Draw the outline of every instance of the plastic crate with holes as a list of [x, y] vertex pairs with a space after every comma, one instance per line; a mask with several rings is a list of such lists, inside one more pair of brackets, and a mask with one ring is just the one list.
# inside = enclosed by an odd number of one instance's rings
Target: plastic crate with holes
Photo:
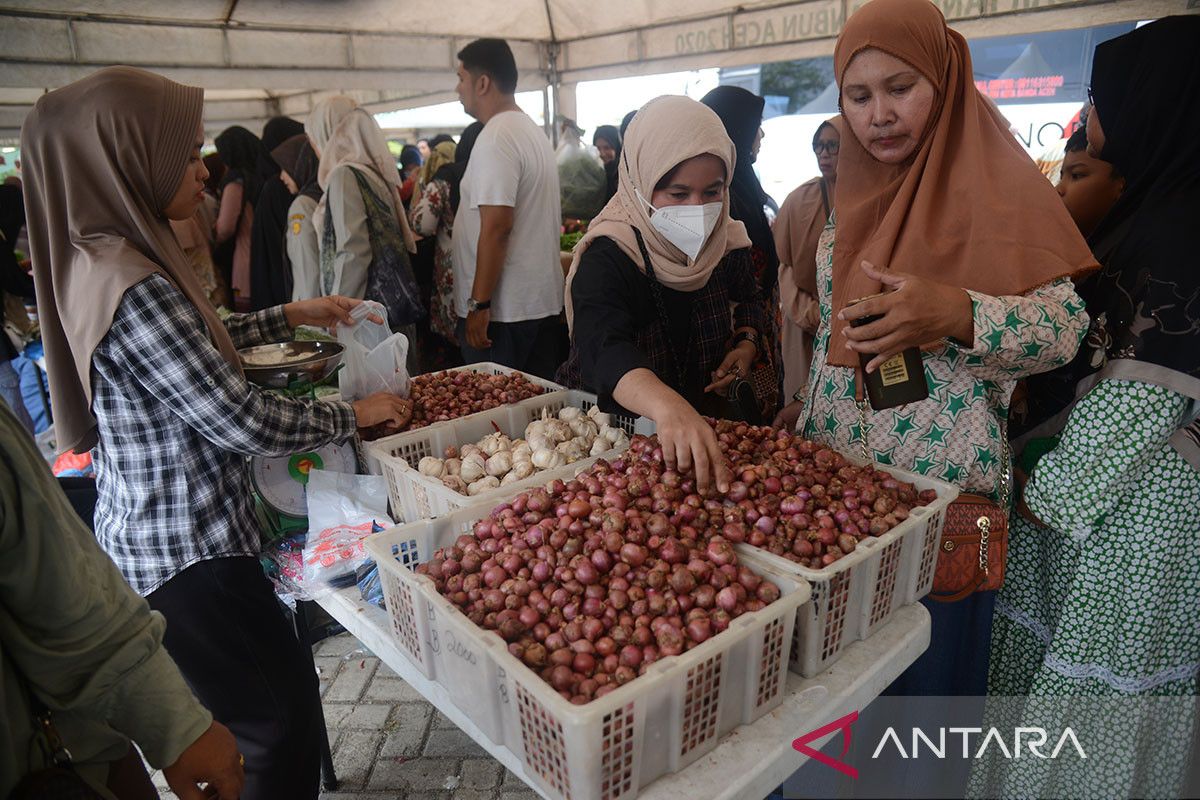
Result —
[[[880, 536], [864, 538], [855, 550], [824, 569], [815, 570], [763, 550], [755, 549], [773, 570], [804, 578], [812, 588], [812, 602], [800, 610], [794, 630], [795, 640], [791, 649], [791, 669], [807, 677], [817, 676], [838, 659], [849, 644], [868, 637], [887, 623], [898, 608], [917, 601], [930, 591], [946, 507], [958, 496], [958, 489], [947, 483], [877, 463], [877, 468], [901, 481], [914, 484], [918, 490], [933, 489], [938, 496], [931, 504], [911, 509], [908, 519]], [[863, 464], [863, 460], [847, 457], [852, 463]]]
[[[623, 448], [613, 449], [552, 469], [539, 471], [524, 479], [474, 496], [464, 495], [446, 486], [437, 478], [420, 474], [417, 468], [420, 459], [427, 456], [441, 457], [447, 447], [474, 443], [497, 430], [514, 439], [522, 438], [529, 423], [541, 417], [544, 410], [552, 416], [568, 405], [587, 410], [596, 404], [595, 396], [581, 391], [565, 390], [451, 421], [380, 439], [367, 445], [368, 459], [375, 461], [388, 481], [391, 506], [398, 518], [408, 522], [439, 516], [469, 505], [489, 502], [495, 504], [528, 489], [541, 486], [556, 478], [568, 479], [589, 467], [601, 458], [616, 459]], [[649, 419], [613, 414], [611, 424], [630, 433], [653, 434], [654, 425]]]
[[505, 747], [524, 763], [526, 773], [547, 795], [575, 800], [631, 800], [641, 788], [658, 777], [682, 769], [711, 750], [725, 733], [759, 718], [782, 702], [795, 619], [809, 600], [810, 590], [805, 580], [773, 570], [754, 549], [739, 547], [739, 558], [782, 589], [780, 599], [760, 611], [736, 617], [728, 629], [682, 655], [659, 660], [645, 674], [605, 696], [581, 706], [573, 705], [510, 653], [500, 636], [476, 626], [435, 589], [430, 579], [410, 571], [440, 547], [451, 544], [491, 510], [491, 504], [473, 505], [443, 517], [398, 526], [367, 539], [367, 550], [379, 565], [392, 631], [399, 646], [426, 677], [443, 685], [456, 705], [485, 733], [494, 747]]
[[[484, 411], [478, 412], [451, 420], [436, 422], [410, 432], [424, 431], [434, 427], [472, 419], [499, 409], [509, 408], [544, 399], [550, 395], [566, 391], [564, 386], [528, 373], [521, 373], [530, 382], [541, 387], [545, 390], [543, 394], [512, 404], [508, 404]], [[520, 371], [492, 362], [479, 362], [459, 367], [449, 368], [447, 372], [469, 371], [491, 375], [500, 374], [514, 374]], [[367, 449], [367, 469], [372, 474], [382, 474], [382, 467], [374, 453], [375, 446], [406, 434], [402, 433], [394, 436], [380, 438], [370, 443]]]

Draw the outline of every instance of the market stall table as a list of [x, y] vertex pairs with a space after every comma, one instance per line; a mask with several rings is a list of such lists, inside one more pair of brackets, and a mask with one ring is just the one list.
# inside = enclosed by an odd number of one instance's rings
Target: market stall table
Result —
[[[741, 727], [724, 737], [713, 751], [677, 773], [667, 775], [645, 787], [637, 797], [649, 800], [673, 800], [680, 797], [719, 800], [766, 797], [808, 759], [790, 746], [794, 739], [851, 712], [863, 709], [926, 649], [930, 635], [930, 618], [923, 606], [917, 604], [899, 609], [892, 620], [869, 639], [849, 646], [840, 660], [825, 672], [809, 680], [789, 672], [782, 705], [750, 725]], [[363, 601], [356, 586], [320, 596], [316, 601], [366, 647], [470, 737], [537, 792], [542, 794], [526, 775], [522, 761], [505, 748], [492, 745], [485, 736], [452, 701], [444, 688], [424, 677], [394, 643], [386, 611]], [[837, 732], [813, 743], [818, 748]]]

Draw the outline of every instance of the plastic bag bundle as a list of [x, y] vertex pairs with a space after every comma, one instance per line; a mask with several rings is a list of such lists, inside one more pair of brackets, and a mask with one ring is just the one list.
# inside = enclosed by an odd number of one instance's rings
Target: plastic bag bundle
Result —
[[567, 133], [557, 152], [557, 157], [562, 213], [565, 218], [591, 219], [603, 209], [607, 198], [607, 180], [603, 166], [598, 157], [582, 145], [577, 135], [573, 133]]
[[387, 512], [388, 494], [387, 480], [383, 476], [346, 474], [313, 469], [309, 474], [307, 488], [309, 530], [303, 554], [303, 586], [311, 596], [324, 584], [335, 588], [355, 583], [357, 567], [367, 560], [363, 543], [367, 536], [394, 525]]

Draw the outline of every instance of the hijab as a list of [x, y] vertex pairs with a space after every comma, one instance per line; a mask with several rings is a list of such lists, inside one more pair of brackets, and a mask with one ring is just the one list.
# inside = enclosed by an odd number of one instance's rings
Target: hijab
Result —
[[438, 143], [432, 147], [429, 157], [422, 167], [420, 181], [422, 185], [428, 184], [442, 167], [454, 163], [456, 148], [455, 144], [452, 140]]
[[202, 316], [214, 345], [231, 365], [241, 370], [236, 348], [200, 285], [163, 212], [179, 186], [201, 127], [204, 90], [179, 84], [149, 72], [126, 67], [108, 67], [68, 86], [41, 96], [23, 125], [22, 140], [30, 245], [59, 443], [81, 453], [97, 443], [96, 419], [91, 412], [91, 360], [95, 348], [108, 332], [125, 291], [153, 274], [162, 275], [185, 295]]
[[[565, 303], [568, 325], [574, 324], [571, 285], [582, 256], [593, 241], [602, 236], [611, 239], [644, 274], [647, 270], [633, 228], [641, 233], [658, 282], [673, 290], [691, 292], [704, 287], [715, 269], [731, 251], [751, 246], [744, 224], [729, 217], [730, 195], [723, 192], [722, 219], [718, 222], [693, 263], [651, 225], [647, 203], [658, 183], [682, 163], [696, 156], [710, 154], [722, 159], [728, 176], [734, 174], [737, 162], [736, 151], [718, 116], [703, 104], [682, 96], [664, 96], [652, 100], [639, 110], [629, 126], [622, 153], [617, 194], [591, 222], [587, 232], [577, 244], [566, 282]], [[678, 136], [680, 130], [688, 131], [688, 137]]]
[[620, 134], [615, 126], [604, 125], [598, 127], [593, 136], [593, 145], [597, 145], [600, 140], [607, 141], [615, 151], [615, 158], [604, 165], [606, 180], [606, 202], [616, 195], [619, 180], [618, 171], [622, 146]]
[[[1079, 277], [1097, 268], [1095, 260], [1057, 194], [1013, 136], [1005, 119], [975, 89], [970, 52], [964, 37], [947, 26], [940, 10], [927, 0], [872, 0], [849, 18], [835, 46], [835, 73], [840, 88], [852, 58], [866, 48], [876, 48], [908, 63], [932, 83], [938, 93], [918, 149], [906, 163], [891, 166], [875, 160], [853, 134], [848, 122], [840, 145], [835, 211], [837, 231], [834, 246], [832, 312], [834, 318], [850, 301], [882, 291], [882, 285], [863, 274], [860, 261], [991, 295], [1019, 295], [1060, 277]], [[859, 355], [846, 349], [841, 325], [832, 326], [827, 363], [857, 368]]]
[[216, 149], [226, 167], [226, 172], [222, 181], [222, 188], [231, 182], [240, 181], [243, 185], [243, 202], [252, 207], [256, 205], [266, 178], [262, 173], [260, 158], [270, 158], [260, 139], [244, 127], [231, 125], [215, 138]]
[[[1030, 381], [1032, 423], [1051, 420], [1040, 436], [1060, 430], [1073, 403], [1103, 377], [1122, 378], [1156, 384], [1200, 402], [1200, 271], [1196, 268], [1200, 247], [1200, 148], [1194, 135], [1200, 124], [1200, 51], [1200, 17], [1166, 17], [1097, 46], [1093, 63], [1092, 94], [1105, 141], [1100, 158], [1111, 163], [1126, 179], [1126, 189], [1089, 239], [1103, 266], [1079, 287], [1093, 324], [1073, 363]], [[1173, 436], [1170, 443], [1198, 470], [1200, 466], [1200, 424], [1193, 420]], [[1044, 398], [1038, 409], [1033, 401], [1040, 394]], [[1059, 399], [1055, 406], [1046, 397]]]
[[270, 154], [281, 170], [286, 171], [298, 187], [298, 194], [320, 201], [321, 191], [317, 177], [319, 161], [306, 135], [301, 133], [289, 138], [272, 150]]
[[[409, 226], [400, 193], [401, 179], [382, 131], [372, 116], [347, 96], [334, 96], [321, 101], [313, 108], [305, 124], [305, 130], [319, 153], [318, 182], [322, 190], [327, 189], [330, 176], [337, 167], [351, 166], [375, 174], [387, 187], [395, 214], [407, 249], [411, 253], [416, 253], [415, 240]], [[315, 222], [319, 225], [323, 220], [328, 194], [319, 201]]]
[[449, 199], [452, 211], [456, 215], [461, 199], [461, 183], [474, 145], [483, 128], [483, 124], [479, 122], [474, 122], [463, 131], [457, 144], [453, 163], [444, 166], [434, 175], [435, 179], [445, 180], [450, 187], [450, 194]]
[[[797, 290], [803, 291], [815, 299], [818, 295], [816, 272], [816, 252], [819, 239], [824, 229], [833, 206], [833, 192], [823, 177], [817, 177], [803, 184], [789, 195], [780, 210], [773, 233], [780, 260], [780, 281], [781, 303], [785, 310], [795, 303]], [[823, 122], [817, 129], [817, 137], [827, 125], [844, 136], [844, 123], [840, 115]]]
[[764, 209], [767, 197], [753, 168], [754, 159], [753, 144], [761, 125], [765, 100], [743, 88], [735, 86], [719, 86], [706, 94], [700, 101], [713, 109], [720, 118], [737, 150], [737, 166], [730, 185], [732, 217], [744, 223], [752, 244], [765, 259], [758, 277], [765, 296], [769, 296], [777, 281], [779, 261], [771, 228]]
[[276, 116], [266, 122], [263, 129], [261, 140], [266, 151], [272, 152], [287, 140], [304, 133], [304, 124], [287, 116]]

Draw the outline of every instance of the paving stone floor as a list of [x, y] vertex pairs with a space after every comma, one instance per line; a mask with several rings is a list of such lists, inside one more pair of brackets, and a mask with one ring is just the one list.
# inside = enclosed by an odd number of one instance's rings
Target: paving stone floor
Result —
[[[320, 641], [315, 652], [326, 719], [339, 786], [337, 791], [321, 793], [322, 800], [534, 800], [539, 797], [451, 723], [348, 633]], [[165, 800], [176, 800], [159, 773], [153, 777]]]

